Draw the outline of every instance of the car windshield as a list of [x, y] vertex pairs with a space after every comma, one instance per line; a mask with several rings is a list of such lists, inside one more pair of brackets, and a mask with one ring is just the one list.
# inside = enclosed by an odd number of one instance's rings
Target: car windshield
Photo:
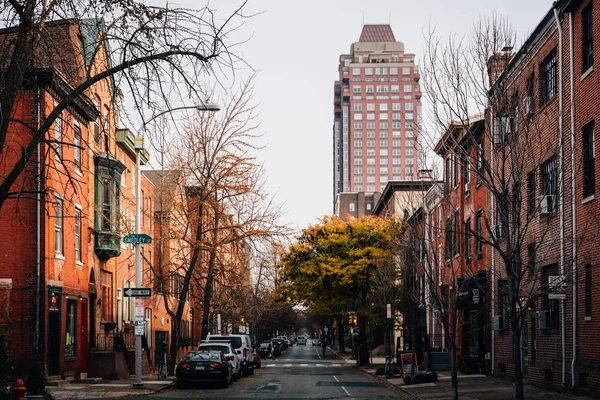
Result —
[[224, 353], [229, 353], [229, 349], [225, 346], [216, 346], [212, 345], [212, 346], [201, 345], [199, 349], [199, 350], [212, 351], [221, 351]]
[[277, 338], [273, 338], [272, 340], [273, 342], [277, 342], [278, 343], [282, 341], [281, 339]]
[[213, 340], [230, 341], [233, 347], [237, 348], [241, 347], [242, 343], [241, 338], [239, 337], [219, 336], [210, 336], [209, 340]]
[[189, 353], [187, 357], [188, 361], [220, 361], [220, 355], [219, 353], [209, 352], [211, 353], [205, 352], [198, 352], [194, 353]]
[[267, 348], [269, 347], [269, 343], [261, 343], [260, 346], [262, 348]]

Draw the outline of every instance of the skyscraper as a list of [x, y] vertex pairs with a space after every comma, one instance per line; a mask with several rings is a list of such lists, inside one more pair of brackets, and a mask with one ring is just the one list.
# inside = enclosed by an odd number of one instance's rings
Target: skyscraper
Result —
[[418, 164], [418, 129], [421, 113], [421, 97], [418, 67], [414, 63], [415, 55], [404, 51], [404, 43], [396, 41], [390, 25], [364, 25], [359, 40], [351, 45], [350, 54], [342, 54], [339, 59], [339, 78], [334, 85], [333, 161], [334, 165], [333, 181], [334, 213], [337, 195], [344, 192], [382, 192], [388, 181], [412, 180], [417, 178]]

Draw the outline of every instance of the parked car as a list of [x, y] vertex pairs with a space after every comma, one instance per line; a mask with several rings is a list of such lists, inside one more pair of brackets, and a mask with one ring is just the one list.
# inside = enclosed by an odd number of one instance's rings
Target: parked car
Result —
[[220, 335], [209, 335], [207, 337], [207, 342], [220, 341], [229, 341], [241, 360], [241, 371], [243, 376], [252, 375], [254, 374], [253, 360], [251, 340], [249, 335], [240, 334]]
[[321, 343], [320, 339], [316, 338], [318, 339], [312, 339], [312, 345], [315, 346], [319, 346]]
[[271, 342], [274, 344], [277, 344], [279, 348], [279, 354], [280, 356], [282, 352], [285, 348], [283, 339], [279, 338], [271, 338]]
[[288, 345], [287, 338], [284, 336], [278, 336], [277, 338], [281, 340], [282, 346], [282, 350], [286, 350], [289, 346]]
[[265, 342], [264, 343], [260, 343], [258, 350], [258, 352], [261, 358], [264, 359], [268, 358], [271, 353], [273, 349], [270, 342]]
[[222, 388], [227, 388], [232, 379], [233, 373], [232, 367], [221, 351], [197, 351], [188, 353], [184, 358], [180, 360], [176, 367], [175, 376], [176, 374], [176, 384], [177, 388], [182, 388], [194, 383], [211, 382], [218, 382]]
[[236, 353], [229, 341], [225, 342], [220, 342], [212, 341], [210, 342], [201, 343], [198, 347], [197, 351], [221, 351], [224, 355], [227, 361], [232, 365], [233, 371], [233, 382], [240, 378], [241, 374], [241, 362], [240, 358]]
[[307, 342], [306, 337], [302, 336], [298, 336], [297, 341], [297, 346], [306, 346], [307, 344]]
[[256, 350], [255, 352], [254, 350], [253, 355], [253, 362], [254, 368], [261, 368], [261, 358]]

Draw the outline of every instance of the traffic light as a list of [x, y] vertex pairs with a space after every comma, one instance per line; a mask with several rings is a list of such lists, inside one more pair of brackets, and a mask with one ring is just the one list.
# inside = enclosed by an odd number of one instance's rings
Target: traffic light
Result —
[[244, 317], [242, 316], [240, 320], [240, 324], [243, 325], [244, 325], [245, 321]]
[[349, 320], [348, 324], [351, 325], [353, 324], [353, 316], [351, 315], [349, 315]]
[[357, 317], [355, 314], [353, 317], [353, 324], [356, 325], [357, 325]]

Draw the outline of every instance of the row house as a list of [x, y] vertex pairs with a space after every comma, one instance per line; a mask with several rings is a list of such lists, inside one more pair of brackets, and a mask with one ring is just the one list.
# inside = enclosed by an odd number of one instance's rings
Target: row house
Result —
[[[493, 261], [495, 307], [491, 309], [491, 317], [499, 323], [495, 332], [495, 349], [492, 368], [496, 374], [511, 377], [518, 365], [530, 383], [565, 390], [584, 392], [600, 390], [600, 350], [594, 341], [600, 315], [593, 305], [600, 276], [597, 272], [598, 209], [595, 202], [595, 135], [594, 122], [599, 110], [594, 99], [600, 91], [600, 79], [594, 71], [594, 37], [600, 26], [593, 0], [581, 1], [558, 1], [545, 16], [518, 51], [497, 54], [489, 61], [490, 90], [489, 122], [493, 130], [493, 144], [490, 149], [496, 162], [491, 164], [490, 171], [498, 177], [504, 177], [515, 188], [508, 191], [519, 197], [521, 212], [511, 211], [511, 202], [494, 195], [491, 206], [498, 225], [504, 229], [503, 236], [521, 239], [522, 246], [511, 248], [518, 250], [524, 267], [519, 273], [520, 293], [516, 308], [524, 310], [520, 349], [514, 349], [509, 334], [514, 328], [506, 316], [507, 288], [511, 283], [506, 266], [497, 255]], [[512, 246], [507, 241], [499, 248], [505, 251]], [[511, 162], [500, 163], [515, 154]]]

